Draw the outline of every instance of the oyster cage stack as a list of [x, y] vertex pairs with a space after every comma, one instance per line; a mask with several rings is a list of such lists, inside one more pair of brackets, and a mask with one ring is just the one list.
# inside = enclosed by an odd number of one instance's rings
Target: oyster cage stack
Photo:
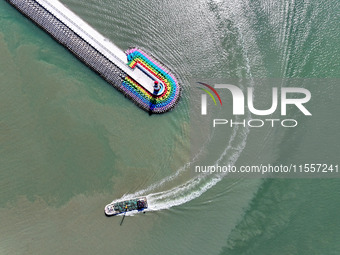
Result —
[[166, 112], [172, 109], [177, 103], [180, 97], [181, 91], [180, 85], [175, 77], [166, 67], [153, 57], [149, 55], [143, 50], [139, 48], [131, 48], [124, 52], [107, 39], [65, 6], [56, 0], [6, 0], [13, 6], [28, 18], [44, 30], [57, 41], [65, 47], [84, 63], [98, 74], [110, 84], [134, 102], [138, 106], [151, 114], [158, 114]]

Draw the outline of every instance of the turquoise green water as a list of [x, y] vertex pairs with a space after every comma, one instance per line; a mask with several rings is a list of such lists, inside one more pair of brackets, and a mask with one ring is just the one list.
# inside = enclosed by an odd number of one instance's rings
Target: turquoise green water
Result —
[[[340, 200], [340, 180], [336, 178], [328, 179], [277, 179], [225, 178], [203, 191], [192, 183], [192, 169], [184, 167], [191, 161], [191, 126], [189, 93], [194, 85], [191, 80], [240, 78], [313, 78], [312, 82], [301, 85], [310, 90], [313, 96], [308, 108], [314, 115], [310, 118], [298, 117], [299, 127], [292, 129], [237, 130], [231, 149], [223, 154], [230, 141], [229, 136], [215, 144], [213, 138], [206, 148], [213, 148], [211, 161], [229, 162], [234, 156], [237, 165], [260, 163], [284, 164], [297, 163], [328, 163], [339, 164], [339, 83], [337, 79], [340, 75], [338, 14], [339, 4], [335, 1], [284, 1], [280, 2], [258, 1], [196, 1], [188, 2], [166, 1], [149, 1], [145, 3], [130, 1], [88, 1], [62, 0], [74, 11], [122, 49], [137, 45], [154, 54], [172, 69], [182, 81], [183, 97], [174, 111], [160, 116], [149, 116], [112, 88], [63, 48], [4, 1], [0, 2], [0, 233], [0, 254], [131, 254], [135, 253], [160, 254], [340, 254], [340, 221], [338, 216]], [[160, 210], [126, 218], [120, 228], [121, 217], [105, 218], [103, 211], [105, 205], [114, 199], [142, 190], [147, 194], [164, 191], [165, 198], [158, 194], [151, 196]], [[162, 180], [180, 171], [179, 175], [170, 181], [159, 184]], [[261, 84], [255, 84], [255, 90], [261, 99]], [[185, 189], [178, 188], [184, 183], [188, 183]]]

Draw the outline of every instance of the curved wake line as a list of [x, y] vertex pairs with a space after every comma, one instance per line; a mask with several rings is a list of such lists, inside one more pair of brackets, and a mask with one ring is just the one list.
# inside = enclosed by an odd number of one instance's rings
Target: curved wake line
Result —
[[[167, 182], [173, 180], [181, 174], [186, 169], [196, 161], [198, 156], [202, 153], [204, 146], [196, 156], [194, 161], [188, 163], [176, 171], [176, 173], [171, 176], [167, 177], [143, 190], [131, 194], [127, 194], [118, 200], [123, 200], [139, 196], [146, 195], [148, 201], [149, 207], [146, 211], [156, 211], [166, 209], [186, 203], [200, 196], [215, 185], [222, 180], [226, 173], [216, 174], [202, 174], [187, 181], [185, 183], [168, 190], [154, 193], [146, 194], [147, 192], [151, 191]], [[232, 144], [238, 136], [238, 126], [233, 131], [228, 143], [228, 145], [214, 164], [218, 165], [231, 150], [235, 152], [231, 155], [227, 164], [234, 165], [246, 145], [246, 139], [250, 129], [245, 129], [245, 132], [240, 133], [242, 140], [235, 149]], [[135, 213], [127, 214], [127, 216], [131, 216]], [[210, 141], [211, 137], [207, 140]], [[112, 202], [118, 201], [116, 200]]]

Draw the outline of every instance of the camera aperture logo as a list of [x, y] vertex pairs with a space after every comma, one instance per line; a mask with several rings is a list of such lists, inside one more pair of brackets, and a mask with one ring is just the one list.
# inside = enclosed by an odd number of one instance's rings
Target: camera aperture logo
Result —
[[[252, 115], [261, 116], [267, 116], [276, 112], [279, 104], [279, 91], [280, 93], [280, 116], [287, 116], [287, 105], [295, 105], [300, 112], [306, 116], [311, 116], [311, 114], [304, 105], [311, 99], [311, 95], [310, 91], [304, 88], [292, 87], [283, 87], [279, 88], [275, 87], [272, 88], [272, 101], [269, 109], [256, 109], [254, 105], [254, 87], [248, 87], [246, 96], [247, 102], [247, 108]], [[208, 87], [217, 97], [222, 107], [222, 99], [216, 89], [222, 89], [231, 93], [233, 101], [232, 108], [233, 116], [240, 116], [245, 115], [245, 96], [242, 90], [237, 86], [229, 84], [215, 84], [214, 87], [202, 82], [197, 82], [206, 88], [198, 87], [206, 93], [206, 94], [201, 94], [201, 115], [203, 116], [207, 115], [208, 109], [207, 99], [207, 93], [212, 99], [215, 105], [218, 105], [212, 93], [207, 89]], [[237, 121], [220, 118], [218, 119], [213, 119], [213, 127], [220, 125], [228, 125], [232, 127], [236, 125], [254, 127], [262, 127], [268, 124], [272, 127], [279, 125], [283, 127], [294, 127], [298, 125], [297, 119], [275, 119], [271, 118], [259, 119], [244, 119], [241, 121]], [[301, 96], [299, 98], [295, 98], [288, 96], [293, 94]]]

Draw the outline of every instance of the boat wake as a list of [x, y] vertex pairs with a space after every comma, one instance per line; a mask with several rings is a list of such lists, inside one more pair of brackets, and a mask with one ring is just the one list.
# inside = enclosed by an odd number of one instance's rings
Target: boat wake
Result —
[[[163, 179], [147, 188], [131, 194], [127, 194], [117, 200], [113, 201], [114, 202], [120, 200], [125, 200], [141, 196], [146, 196], [148, 201], [149, 206], [146, 211], [155, 211], [167, 209], [186, 203], [200, 196], [219, 182], [221, 181], [226, 174], [225, 173], [215, 174], [211, 174], [203, 173], [179, 185], [164, 191], [152, 193], [152, 191], [173, 180], [180, 176], [182, 173], [195, 163], [197, 159], [204, 149], [204, 145], [193, 160], [177, 170], [174, 174]], [[243, 129], [236, 127], [232, 130], [232, 134], [225, 149], [215, 163], [215, 165], [225, 164], [226, 165], [234, 165], [245, 147], [249, 129]], [[211, 139], [212, 134], [206, 142], [207, 145]], [[136, 213], [129, 213], [128, 216], [134, 215]]]

